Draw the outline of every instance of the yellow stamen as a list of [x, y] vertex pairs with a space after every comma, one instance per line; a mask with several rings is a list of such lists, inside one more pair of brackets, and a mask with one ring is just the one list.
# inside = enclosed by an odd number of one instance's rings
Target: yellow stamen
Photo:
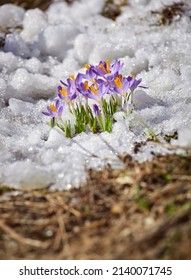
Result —
[[114, 82], [118, 88], [122, 89], [123, 87], [123, 85], [121, 80], [118, 76], [117, 78], [115, 78]]
[[68, 96], [68, 92], [67, 91], [63, 86], [62, 89], [59, 91], [61, 95], [63, 95], [66, 99]]
[[91, 91], [95, 94], [93, 95], [98, 95], [98, 89], [95, 88], [93, 84], [90, 88], [91, 88]]
[[57, 110], [54, 104], [51, 104], [49, 107], [51, 111], [56, 112], [57, 114]]
[[84, 89], [87, 90], [90, 88], [88, 84], [88, 81], [85, 81], [84, 84]]
[[75, 80], [75, 79], [74, 75], [71, 75], [70, 77], [74, 82]]
[[122, 89], [123, 87], [122, 81], [121, 77], [116, 77], [114, 81], [114, 82], [118, 88]]
[[133, 74], [130, 75], [132, 79], [133, 78], [136, 76]]
[[88, 70], [90, 69], [90, 66], [87, 64], [85, 64], [84, 67], [85, 68]]
[[112, 72], [110, 70], [110, 61], [108, 60], [104, 61], [106, 62], [106, 67], [107, 73], [108, 73]]
[[101, 64], [97, 67], [101, 69], [107, 74], [107, 71], [103, 65], [104, 64]]
[[101, 64], [97, 67], [101, 69], [107, 74], [111, 72], [110, 69], [110, 61], [108, 60], [105, 61], [106, 65], [105, 67], [103, 64]]

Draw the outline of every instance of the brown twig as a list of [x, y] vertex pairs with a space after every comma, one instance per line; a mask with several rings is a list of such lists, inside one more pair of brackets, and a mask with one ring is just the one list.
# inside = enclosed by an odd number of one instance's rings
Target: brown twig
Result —
[[[48, 195], [47, 198], [47, 199], [52, 207], [55, 214], [58, 226], [57, 234], [56, 235], [53, 246], [54, 250], [60, 250], [61, 248], [60, 259], [64, 251], [71, 252], [70, 247], [67, 231], [66, 231], [64, 219], [63, 214], [63, 205], [61, 204], [60, 203], [59, 199], [55, 199]], [[70, 252], [68, 257], [72, 259], [72, 256]]]
[[47, 242], [42, 242], [38, 240], [34, 240], [32, 239], [26, 238], [20, 235], [8, 226], [2, 221], [0, 221], [0, 228], [14, 240], [19, 243], [33, 247], [43, 249], [47, 249], [49, 247], [49, 243]]

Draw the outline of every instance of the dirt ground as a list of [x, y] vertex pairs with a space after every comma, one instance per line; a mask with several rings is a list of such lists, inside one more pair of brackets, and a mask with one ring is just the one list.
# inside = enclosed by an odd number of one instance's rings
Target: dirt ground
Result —
[[136, 163], [128, 156], [123, 157], [126, 166], [124, 170], [112, 170], [108, 168], [100, 172], [90, 171], [87, 184], [79, 189], [59, 192], [51, 192], [47, 190], [40, 190], [28, 192], [17, 192], [1, 187], [0, 196], [0, 259], [134, 259], [191, 259], [190, 245], [191, 241], [191, 155], [181, 156], [171, 155], [155, 157], [154, 161], [141, 164]]

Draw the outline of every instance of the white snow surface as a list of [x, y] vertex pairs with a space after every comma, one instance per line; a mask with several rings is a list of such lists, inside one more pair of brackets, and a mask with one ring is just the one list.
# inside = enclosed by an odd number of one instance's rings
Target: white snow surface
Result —
[[[104, 4], [104, 0], [81, 0], [69, 5], [61, 1], [53, 3], [48, 10], [43, 12], [37, 9], [27, 11], [10, 4], [0, 6], [0, 26], [12, 30], [5, 38], [5, 45], [0, 47], [0, 184], [20, 189], [29, 189], [49, 187], [53, 189], [65, 189], [85, 184], [88, 168], [101, 169], [108, 163], [114, 167], [122, 167], [122, 163], [117, 159], [116, 153], [128, 153], [138, 160], [143, 161], [152, 159], [153, 153], [169, 153], [166, 149], [159, 145], [148, 144], [136, 155], [133, 151], [134, 143], [144, 141], [147, 131], [141, 120], [155, 132], [161, 140], [163, 135], [173, 135], [178, 129], [179, 139], [173, 143], [184, 147], [191, 145], [191, 23], [189, 12], [191, 5], [190, 0], [185, 0], [187, 11], [180, 20], [175, 21], [169, 26], [157, 25], [158, 15], [150, 12], [160, 10], [166, 4], [172, 4], [176, 0], [129, 0], [129, 5], [124, 8], [122, 14], [114, 21], [100, 15]], [[149, 87], [145, 90], [137, 90], [134, 95], [135, 108], [134, 113], [124, 122], [122, 112], [116, 113], [115, 118], [118, 121], [114, 124], [112, 133], [103, 133], [96, 135], [89, 133], [83, 133], [71, 139], [65, 137], [58, 128], [49, 128], [48, 118], [41, 113], [47, 106], [56, 94], [60, 79], [65, 79], [68, 75], [77, 74], [86, 62], [93, 64], [105, 59], [119, 59], [126, 65], [122, 71], [124, 75], [136, 74], [138, 78], [142, 77], [144, 85]], [[65, 118], [71, 118], [70, 114], [66, 112]], [[0, 37], [3, 38], [4, 34], [0, 32]], [[22, 26], [22, 31], [17, 27]]]

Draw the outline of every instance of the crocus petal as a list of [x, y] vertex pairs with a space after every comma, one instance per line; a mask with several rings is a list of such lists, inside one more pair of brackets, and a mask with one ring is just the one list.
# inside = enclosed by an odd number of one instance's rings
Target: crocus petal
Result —
[[63, 87], [59, 86], [57, 88], [59, 93], [62, 89], [62, 88]]
[[47, 116], [50, 116], [50, 113], [48, 112], [43, 112], [41, 113]]
[[118, 60], [117, 59], [114, 63], [113, 65], [112, 63], [111, 69], [111, 73], [115, 74], [115, 73], [119, 72], [123, 67], [125, 65]]
[[79, 85], [82, 81], [85, 75], [81, 73], [78, 73], [75, 81], [77, 87], [78, 85], [79, 87]]
[[61, 106], [58, 111], [58, 116], [61, 116], [64, 110], [64, 108], [65, 107]]
[[60, 105], [60, 101], [58, 100], [56, 100], [55, 106], [58, 112]]
[[60, 81], [63, 85], [67, 87], [68, 85], [64, 82], [61, 80]]
[[134, 77], [129, 76], [126, 78], [129, 83], [129, 87], [131, 88], [133, 86], [135, 79]]
[[141, 83], [142, 79], [141, 78], [138, 80], [135, 79], [135, 84], [134, 82], [133, 86], [136, 87]]
[[63, 95], [59, 93], [58, 96], [60, 99], [65, 99]]
[[57, 117], [57, 113], [56, 113], [52, 111], [48, 108], [47, 108], [49, 112], [49, 116], [53, 117]]
[[72, 94], [71, 94], [69, 99], [72, 100], [74, 100], [77, 96], [76, 92]]
[[91, 99], [97, 100], [98, 98], [99, 100], [99, 96], [94, 94], [90, 91], [89, 90], [86, 94], [86, 95], [83, 96], [90, 98]]

